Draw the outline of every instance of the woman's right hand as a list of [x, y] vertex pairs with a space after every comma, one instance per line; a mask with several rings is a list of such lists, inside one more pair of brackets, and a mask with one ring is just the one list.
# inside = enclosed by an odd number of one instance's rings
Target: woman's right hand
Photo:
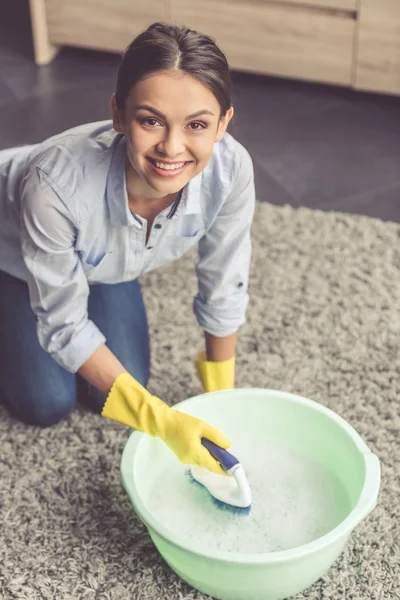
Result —
[[162, 429], [160, 437], [176, 455], [181, 462], [185, 464], [197, 465], [208, 469], [220, 475], [227, 475], [218, 462], [213, 458], [208, 450], [202, 445], [201, 440], [203, 436], [223, 448], [228, 449], [231, 445], [230, 440], [223, 435], [220, 431], [202, 420], [170, 408], [167, 412], [163, 419]]
[[152, 395], [137, 381], [129, 373], [125, 372], [117, 377], [109, 393], [101, 414], [105, 417], [115, 420], [155, 437], [161, 438], [175, 454], [182, 463], [201, 466], [221, 475], [228, 475], [200, 442], [203, 436], [225, 449], [230, 448], [231, 442], [217, 429], [199, 419], [181, 412], [170, 407], [157, 397]]

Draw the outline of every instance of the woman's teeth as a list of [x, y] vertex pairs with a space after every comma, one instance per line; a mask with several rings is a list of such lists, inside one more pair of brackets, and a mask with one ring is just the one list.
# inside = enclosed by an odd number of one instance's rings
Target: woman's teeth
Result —
[[175, 170], [181, 168], [185, 165], [185, 162], [173, 164], [174, 165], [162, 163], [157, 161], [153, 161], [157, 168], [163, 169], [166, 170]]

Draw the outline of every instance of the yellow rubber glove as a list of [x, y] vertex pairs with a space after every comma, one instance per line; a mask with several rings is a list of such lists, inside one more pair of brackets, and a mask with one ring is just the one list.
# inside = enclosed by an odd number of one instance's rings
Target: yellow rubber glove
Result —
[[102, 416], [112, 419], [155, 437], [159, 437], [175, 454], [182, 463], [202, 466], [220, 475], [228, 475], [201, 443], [201, 438], [205, 437], [225, 449], [230, 448], [231, 442], [217, 429], [199, 419], [181, 412], [170, 407], [157, 397], [152, 395], [126, 371], [117, 377], [110, 391], [102, 411]]
[[235, 356], [225, 361], [217, 362], [207, 361], [206, 352], [202, 351], [195, 357], [195, 366], [200, 380], [203, 386], [204, 392], [209, 392], [235, 388], [234, 387], [235, 371]]

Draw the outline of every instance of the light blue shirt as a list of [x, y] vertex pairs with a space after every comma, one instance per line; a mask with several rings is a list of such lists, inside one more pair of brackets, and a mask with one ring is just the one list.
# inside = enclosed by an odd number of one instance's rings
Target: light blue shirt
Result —
[[102, 333], [88, 317], [87, 303], [90, 284], [99, 282], [111, 284], [135, 279], [145, 272], [168, 265], [199, 242], [196, 266], [198, 290], [193, 302], [193, 309], [200, 327], [212, 334], [222, 337], [232, 334], [244, 323], [248, 297], [248, 281], [251, 250], [250, 232], [255, 200], [252, 160], [244, 147], [228, 134], [216, 144], [206, 168], [184, 187], [180, 201], [156, 216], [146, 245], [147, 220], [129, 211], [125, 180], [126, 137], [113, 131], [111, 120], [80, 126], [55, 136], [40, 144], [0, 152], [0, 269], [28, 283], [32, 309], [37, 322], [37, 331], [40, 344], [65, 369], [74, 373], [106, 339]]

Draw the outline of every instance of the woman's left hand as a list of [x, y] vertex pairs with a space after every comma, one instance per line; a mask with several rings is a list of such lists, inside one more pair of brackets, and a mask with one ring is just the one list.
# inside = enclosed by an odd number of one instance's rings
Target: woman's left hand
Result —
[[206, 355], [206, 351], [201, 351], [195, 358], [195, 365], [198, 376], [205, 392], [210, 392], [235, 388], [234, 387], [235, 371], [235, 356], [233, 356], [229, 359], [221, 362], [208, 361]]

